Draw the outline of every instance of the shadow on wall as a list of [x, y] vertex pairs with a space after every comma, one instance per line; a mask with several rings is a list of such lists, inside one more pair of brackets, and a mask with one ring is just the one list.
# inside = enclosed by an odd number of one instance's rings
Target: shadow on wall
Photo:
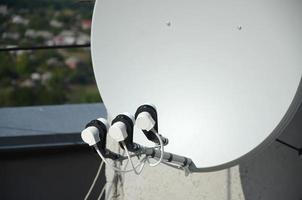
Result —
[[[293, 150], [288, 147], [276, 142], [274, 142], [262, 152], [249, 160], [244, 161], [240, 166], [240, 172], [242, 187], [246, 200], [302, 200], [302, 159], [295, 150]], [[301, 107], [291, 123], [279, 138], [284, 141], [297, 147], [302, 147], [302, 109]]]

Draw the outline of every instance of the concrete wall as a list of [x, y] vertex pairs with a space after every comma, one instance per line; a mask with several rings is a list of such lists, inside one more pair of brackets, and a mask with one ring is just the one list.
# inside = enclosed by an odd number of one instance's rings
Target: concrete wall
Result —
[[154, 199], [189, 200], [206, 199], [211, 200], [245, 199], [240, 186], [240, 181], [238, 167], [230, 169], [211, 173], [197, 174], [193, 174], [187, 177], [185, 177], [183, 172], [164, 166], [146, 169], [141, 176], [129, 175], [131, 174], [125, 176], [125, 199], [136, 199], [143, 200]]

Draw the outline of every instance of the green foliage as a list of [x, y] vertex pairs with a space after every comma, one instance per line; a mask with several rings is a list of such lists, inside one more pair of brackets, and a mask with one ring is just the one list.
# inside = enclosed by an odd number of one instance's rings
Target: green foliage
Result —
[[[1, 53], [0, 56], [0, 106], [19, 106], [42, 105], [54, 104], [75, 103], [102, 102], [96, 87], [92, 68], [90, 62], [84, 59], [75, 70], [69, 69], [64, 63], [64, 56], [57, 51], [51, 50], [49, 51], [37, 51], [33, 53], [23, 53], [18, 55], [13, 53]], [[50, 79], [46, 81], [32, 80], [31, 75], [34, 73], [44, 74], [47, 73], [51, 73]], [[87, 54], [87, 52], [77, 50], [79, 51], [65, 52], [64, 55], [69, 56], [72, 52], [80, 55], [83, 54]], [[58, 63], [55, 65], [48, 65], [46, 61], [50, 58], [55, 58]], [[23, 83], [29, 81], [33, 85], [27, 85]]]
[[19, 76], [25, 76], [31, 73], [32, 71], [33, 73], [33, 70], [30, 64], [29, 59], [27, 54], [22, 54], [18, 56], [16, 56], [16, 71]]
[[15, 69], [16, 64], [15, 63], [13, 57], [8, 53], [2, 53], [4, 52], [0, 53], [0, 74], [1, 80], [0, 78], [0, 83], [4, 84], [4, 79], [6, 82], [6, 79], [13, 79], [17, 78], [17, 73]]
[[66, 99], [66, 97], [64, 94], [63, 90], [57, 90], [57, 88], [50, 88], [40, 85], [39, 85], [32, 88], [22, 87], [7, 87], [0, 91], [0, 105], [3, 106], [23, 106], [38, 105], [59, 104], [65, 103]]

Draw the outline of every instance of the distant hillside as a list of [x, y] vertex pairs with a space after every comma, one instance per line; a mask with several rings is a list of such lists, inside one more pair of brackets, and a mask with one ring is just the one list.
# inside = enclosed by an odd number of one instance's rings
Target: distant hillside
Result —
[[[89, 49], [75, 48], [77, 49], [67, 49], [36, 51], [0, 52], [0, 107], [11, 106], [21, 106], [42, 105], [72, 103], [97, 102], [102, 101], [97, 90], [92, 70], [90, 53]], [[0, 48], [15, 46], [32, 47], [30, 46], [86, 44], [90, 42], [90, 32], [93, 3], [79, 3], [79, 0], [0, 0]]]

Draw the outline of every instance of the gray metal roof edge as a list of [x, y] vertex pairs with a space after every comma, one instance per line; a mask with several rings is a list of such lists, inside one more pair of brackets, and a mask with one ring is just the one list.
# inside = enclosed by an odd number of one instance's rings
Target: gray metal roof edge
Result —
[[101, 117], [107, 117], [106, 110], [103, 104], [99, 103], [95, 104], [84, 104], [64, 105], [23, 107], [1, 108], [0, 111], [0, 151], [12, 151], [20, 149], [26, 149], [55, 148], [65, 146], [81, 146], [85, 144], [81, 141], [80, 133], [81, 131], [89, 121]]

